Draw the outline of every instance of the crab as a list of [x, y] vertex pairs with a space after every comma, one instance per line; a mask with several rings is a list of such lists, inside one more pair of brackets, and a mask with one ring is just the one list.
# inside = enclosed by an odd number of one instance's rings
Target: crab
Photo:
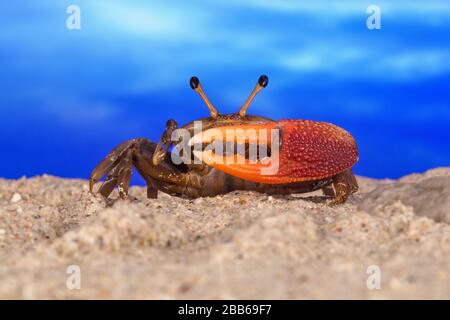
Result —
[[[247, 109], [259, 91], [268, 85], [268, 76], [262, 75], [246, 101], [237, 113], [229, 114], [220, 114], [206, 96], [197, 77], [191, 77], [190, 87], [199, 94], [209, 110], [211, 116], [188, 123], [179, 129], [176, 121], [172, 119], [167, 121], [165, 130], [157, 144], [143, 137], [125, 141], [117, 146], [95, 167], [90, 176], [89, 190], [93, 192], [95, 184], [106, 176], [98, 191], [103, 197], [108, 198], [117, 185], [120, 199], [127, 199], [132, 171], [134, 166], [147, 183], [147, 198], [156, 198], [159, 191], [175, 196], [191, 198], [214, 196], [237, 190], [247, 190], [270, 194], [293, 194], [309, 192], [321, 189], [331, 205], [343, 203], [359, 189], [351, 167], [358, 161], [358, 152], [355, 140], [347, 131], [333, 124], [308, 120], [283, 120], [277, 121], [261, 116], [247, 115]], [[175, 133], [181, 129], [189, 134], [189, 140], [182, 142], [180, 136]], [[231, 152], [223, 153], [217, 151], [219, 145], [232, 146]], [[240, 145], [240, 152], [235, 152], [235, 146]], [[196, 127], [201, 122], [200, 132]], [[181, 151], [175, 157], [175, 150]], [[255, 134], [246, 134], [253, 130]]]

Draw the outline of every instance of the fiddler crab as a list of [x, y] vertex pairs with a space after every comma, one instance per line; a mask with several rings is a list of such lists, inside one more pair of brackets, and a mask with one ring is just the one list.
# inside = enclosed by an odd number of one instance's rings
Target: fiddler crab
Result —
[[188, 123], [179, 129], [175, 120], [168, 120], [165, 130], [157, 144], [144, 138], [139, 138], [126, 141], [114, 148], [95, 168], [90, 177], [90, 192], [101, 178], [106, 175], [106, 179], [97, 191], [107, 199], [117, 185], [120, 199], [127, 199], [133, 165], [147, 183], [147, 198], [156, 198], [159, 190], [168, 194], [193, 198], [223, 194], [236, 190], [248, 190], [271, 194], [292, 194], [309, 192], [321, 189], [325, 195], [333, 199], [329, 201], [330, 205], [343, 203], [358, 190], [358, 184], [351, 168], [358, 160], [358, 152], [355, 140], [347, 131], [333, 124], [306, 120], [283, 120], [277, 121], [261, 116], [246, 115], [247, 109], [258, 92], [267, 86], [269, 77], [262, 75], [247, 100], [237, 113], [229, 114], [220, 114], [207, 98], [197, 77], [191, 77], [190, 86], [200, 95], [210, 112], [210, 116]]

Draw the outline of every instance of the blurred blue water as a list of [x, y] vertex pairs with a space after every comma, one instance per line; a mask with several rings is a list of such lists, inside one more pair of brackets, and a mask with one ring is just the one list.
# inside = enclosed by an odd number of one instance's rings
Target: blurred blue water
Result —
[[[241, 106], [261, 72], [269, 75], [269, 86], [254, 100], [249, 113], [276, 118], [302, 118], [332, 122], [345, 128], [356, 137], [360, 150], [360, 161], [355, 168], [356, 173], [367, 176], [395, 178], [408, 173], [450, 164], [450, 1], [378, 1], [382, 14], [382, 30], [368, 30], [366, 8], [372, 2], [360, 1], [197, 1], [74, 1], [20, 1], [0, 4], [0, 139], [2, 154], [0, 158], [0, 176], [11, 178], [47, 173], [68, 177], [87, 177], [98, 161], [117, 144], [125, 140], [141, 136], [157, 140], [167, 119], [174, 118], [181, 124], [206, 115], [207, 111], [199, 98], [188, 86], [190, 75], [197, 75], [211, 100], [222, 113], [234, 112]], [[76, 3], [81, 9], [81, 30], [66, 29], [66, 7]]]

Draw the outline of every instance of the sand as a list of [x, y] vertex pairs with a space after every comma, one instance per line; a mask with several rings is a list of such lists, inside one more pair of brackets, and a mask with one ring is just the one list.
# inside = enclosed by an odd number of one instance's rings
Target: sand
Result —
[[438, 168], [422, 174], [410, 175], [398, 180], [377, 180], [358, 177], [361, 188], [346, 204], [334, 207], [325, 205], [326, 198], [317, 193], [278, 197], [250, 192], [235, 192], [222, 196], [189, 200], [161, 194], [157, 200], [146, 199], [144, 187], [133, 187], [130, 192], [138, 200], [130, 201], [113, 200], [106, 202], [100, 197], [89, 194], [86, 180], [64, 179], [46, 175], [28, 179], [10, 180], [0, 179], [0, 298], [5, 299], [316, 299], [386, 299], [401, 298], [450, 299], [450, 168]]

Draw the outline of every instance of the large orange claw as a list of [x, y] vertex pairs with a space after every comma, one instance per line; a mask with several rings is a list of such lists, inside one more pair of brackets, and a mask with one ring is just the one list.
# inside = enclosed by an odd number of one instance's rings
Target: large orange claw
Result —
[[212, 166], [221, 171], [246, 180], [268, 184], [284, 184], [296, 182], [318, 180], [335, 175], [353, 166], [358, 160], [358, 154], [356, 142], [348, 132], [338, 126], [328, 123], [305, 120], [284, 120], [276, 122], [268, 122], [260, 124], [236, 125], [218, 127], [207, 130], [193, 137], [192, 142], [210, 143], [220, 137], [224, 142], [231, 142], [255, 144], [267, 144], [271, 150], [270, 158], [251, 162], [242, 154], [225, 155], [216, 153], [208, 147], [202, 151], [194, 151], [194, 154], [207, 164]]

